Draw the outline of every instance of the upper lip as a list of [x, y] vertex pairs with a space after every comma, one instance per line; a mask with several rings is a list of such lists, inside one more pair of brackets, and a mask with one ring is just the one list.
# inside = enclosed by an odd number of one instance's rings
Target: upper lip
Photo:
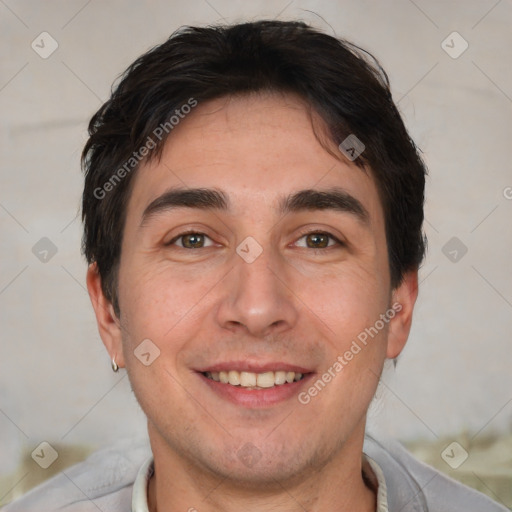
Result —
[[313, 370], [296, 365], [283, 362], [253, 362], [245, 360], [246, 361], [239, 361], [221, 362], [206, 366], [196, 370], [201, 373], [208, 372], [217, 372], [235, 370], [233, 371], [256, 373], [261, 373], [273, 371], [286, 371], [305, 374], [305, 373], [309, 373]]

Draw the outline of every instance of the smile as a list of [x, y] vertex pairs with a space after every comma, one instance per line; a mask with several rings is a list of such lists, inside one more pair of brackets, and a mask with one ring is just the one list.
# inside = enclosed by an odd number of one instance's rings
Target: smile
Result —
[[251, 389], [265, 389], [288, 384], [302, 380], [304, 376], [302, 373], [290, 371], [268, 371], [260, 373], [256, 373], [243, 371], [229, 370], [230, 371], [210, 372], [208, 371], [203, 373], [204, 376], [214, 381], [233, 386], [238, 386]]

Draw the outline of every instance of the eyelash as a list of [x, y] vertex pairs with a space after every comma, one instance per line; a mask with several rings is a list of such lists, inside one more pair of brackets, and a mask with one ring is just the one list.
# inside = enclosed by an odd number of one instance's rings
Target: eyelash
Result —
[[[338, 246], [344, 246], [345, 244], [332, 234], [326, 231], [312, 230], [300, 232], [299, 240], [311, 234], [325, 235], [329, 237], [330, 239], [335, 241]], [[176, 241], [185, 236], [190, 234], [201, 235], [207, 238], [211, 238], [206, 234], [199, 231], [192, 230], [188, 230], [177, 235], [171, 240], [164, 245], [169, 246], [174, 245]], [[324, 251], [335, 246], [328, 246], [324, 248], [305, 248], [310, 250], [319, 251]], [[184, 247], [180, 247], [181, 249], [192, 250]]]

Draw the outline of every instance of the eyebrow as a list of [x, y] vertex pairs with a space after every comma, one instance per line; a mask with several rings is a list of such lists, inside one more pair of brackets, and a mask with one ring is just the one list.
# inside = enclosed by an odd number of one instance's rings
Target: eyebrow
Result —
[[[301, 211], [332, 210], [351, 214], [364, 224], [369, 225], [369, 213], [359, 200], [341, 188], [335, 187], [324, 190], [307, 189], [296, 192], [285, 197], [281, 197], [278, 202], [278, 212], [282, 215]], [[142, 215], [141, 227], [153, 216], [179, 208], [191, 208], [203, 210], [211, 210], [228, 211], [230, 204], [229, 198], [222, 190], [211, 188], [174, 188], [165, 192], [150, 203], [145, 209]]]

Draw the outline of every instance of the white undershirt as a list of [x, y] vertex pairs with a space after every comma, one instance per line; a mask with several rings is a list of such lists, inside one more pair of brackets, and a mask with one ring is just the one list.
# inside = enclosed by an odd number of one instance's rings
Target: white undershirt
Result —
[[[132, 497], [132, 512], [149, 512], [148, 508], [147, 493], [149, 481], [154, 472], [154, 459], [151, 457], [144, 462], [139, 471], [133, 486]], [[377, 505], [376, 512], [388, 512], [387, 491], [386, 485], [383, 473], [381, 469], [375, 461], [363, 453], [366, 460], [370, 465], [377, 479], [378, 484], [377, 499]]]

